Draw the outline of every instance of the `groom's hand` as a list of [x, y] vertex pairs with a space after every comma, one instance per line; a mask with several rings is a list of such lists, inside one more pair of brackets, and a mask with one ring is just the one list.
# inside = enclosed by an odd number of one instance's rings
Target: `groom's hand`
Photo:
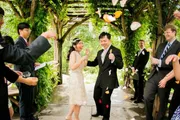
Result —
[[110, 53], [109, 55], [109, 59], [112, 61], [116, 60], [115, 59], [115, 57], [113, 53]]

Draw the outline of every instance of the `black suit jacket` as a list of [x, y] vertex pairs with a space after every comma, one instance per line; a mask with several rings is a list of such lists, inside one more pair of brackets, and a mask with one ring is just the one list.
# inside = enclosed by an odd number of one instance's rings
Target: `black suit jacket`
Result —
[[133, 66], [135, 69], [136, 70], [137, 68], [138, 72], [138, 73], [142, 74], [145, 67], [148, 61], [149, 57], [149, 52], [146, 52], [148, 51], [144, 48], [140, 54], [138, 56], [139, 51], [138, 50], [135, 56], [134, 63], [133, 61]]
[[[32, 62], [27, 65], [14, 65], [14, 70], [18, 71], [25, 72], [27, 71], [31, 73], [31, 76], [35, 76], [34, 67], [34, 62]], [[20, 36], [18, 36], [20, 37], [16, 40], [15, 45], [16, 46], [19, 48], [24, 49], [26, 49], [28, 47], [27, 44], [24, 39]]]
[[[98, 51], [96, 58], [95, 57], [94, 61], [88, 61], [87, 67], [88, 66], [97, 66], [98, 64], [99, 68], [99, 71], [95, 86], [100, 86], [102, 88], [106, 88], [108, 87], [109, 89], [113, 89], [118, 87], [119, 85], [117, 77], [117, 69], [121, 69], [123, 66], [123, 62], [120, 50], [115, 47], [111, 45], [105, 57], [104, 63], [102, 63], [101, 56], [101, 55], [103, 51], [103, 50]], [[111, 63], [111, 61], [108, 57], [110, 53], [110, 50], [112, 50], [112, 52], [115, 56], [115, 59], [113, 63]]]
[[10, 120], [8, 106], [8, 98], [7, 85], [4, 81], [4, 77], [5, 77], [9, 80], [11, 80], [11, 82], [15, 82], [16, 81], [18, 76], [15, 74], [5, 66], [4, 62], [7, 62], [15, 64], [29, 64], [30, 62], [34, 62], [37, 58], [50, 48], [50, 44], [49, 43], [44, 37], [40, 36], [25, 50], [23, 50], [11, 45], [8, 45], [3, 48], [2, 49], [1, 43], [0, 46], [1, 46], [0, 53], [0, 74], [0, 118], [3, 120]]
[[[162, 62], [161, 67], [157, 68], [160, 70], [158, 72], [155, 65], [155, 67], [154, 67], [150, 75], [149, 80], [157, 71], [158, 73], [159, 80], [160, 80], [167, 74], [172, 70], [172, 64], [167, 65], [166, 63], [165, 65], [165, 61], [168, 56], [172, 54], [176, 54], [177, 55], [180, 51], [180, 45], [179, 41], [175, 40], [171, 46], [166, 53], [163, 59], [162, 58]], [[155, 55], [155, 58], [160, 59], [161, 55], [162, 54], [165, 47], [167, 43], [168, 42], [163, 42], [165, 43], [162, 43], [159, 45]]]

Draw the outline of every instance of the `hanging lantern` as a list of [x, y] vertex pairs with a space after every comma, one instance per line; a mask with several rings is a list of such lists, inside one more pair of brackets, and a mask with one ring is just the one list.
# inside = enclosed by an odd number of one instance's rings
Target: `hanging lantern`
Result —
[[108, 18], [108, 14], [104, 14], [103, 17], [104, 21], [110, 23], [110, 22]]
[[130, 26], [131, 30], [134, 30], [132, 31], [139, 29], [137, 28], [141, 27], [141, 24], [138, 22], [132, 22]]

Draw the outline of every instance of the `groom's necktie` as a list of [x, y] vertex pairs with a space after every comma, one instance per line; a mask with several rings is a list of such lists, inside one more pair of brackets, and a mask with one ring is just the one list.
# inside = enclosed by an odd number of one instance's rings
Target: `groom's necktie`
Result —
[[163, 59], [169, 49], [171, 45], [169, 42], [168, 42], [162, 54], [161, 55], [160, 59]]

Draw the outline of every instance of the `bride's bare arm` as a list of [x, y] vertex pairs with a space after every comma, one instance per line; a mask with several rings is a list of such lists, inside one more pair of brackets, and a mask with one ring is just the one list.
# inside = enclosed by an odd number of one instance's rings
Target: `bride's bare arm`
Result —
[[73, 50], [73, 52], [71, 52], [69, 62], [69, 66], [71, 70], [75, 70], [76, 69], [82, 64], [83, 64], [83, 63], [85, 59], [85, 57], [83, 57], [78, 61], [76, 61], [76, 54]]

